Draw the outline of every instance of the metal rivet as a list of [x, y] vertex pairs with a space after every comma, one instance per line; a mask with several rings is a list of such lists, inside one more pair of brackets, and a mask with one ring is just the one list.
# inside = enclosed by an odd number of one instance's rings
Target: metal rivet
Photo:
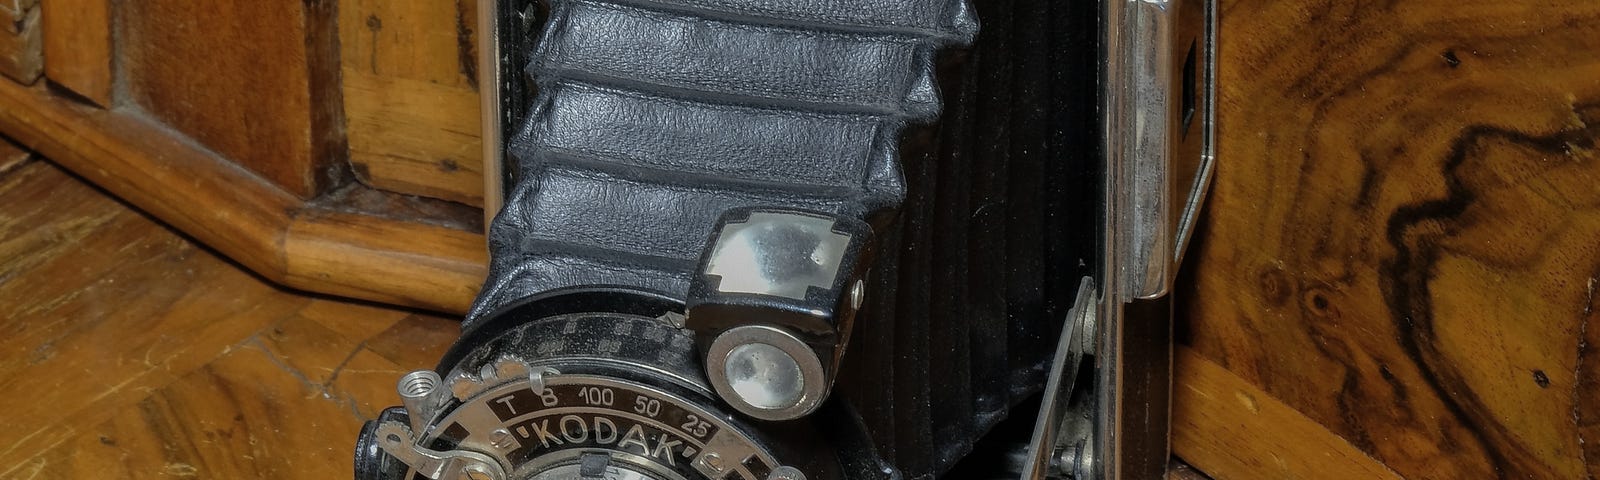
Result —
[[496, 448], [503, 449], [511, 449], [516, 445], [510, 432], [504, 429], [497, 429], [490, 433], [490, 444]]
[[806, 476], [797, 468], [789, 466], [781, 466], [770, 473], [766, 480], [806, 480]]

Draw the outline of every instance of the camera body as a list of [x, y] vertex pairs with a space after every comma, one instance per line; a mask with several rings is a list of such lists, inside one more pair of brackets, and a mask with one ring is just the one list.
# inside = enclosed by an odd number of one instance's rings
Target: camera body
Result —
[[[355, 478], [590, 479], [882, 479], [952, 477], [1140, 476], [1165, 461], [1165, 412], [1158, 418], [1161, 452], [1138, 451], [1140, 462], [1120, 461], [1102, 416], [1127, 397], [1072, 385], [1118, 384], [1103, 378], [1129, 310], [1144, 316], [1149, 365], [1170, 361], [1170, 315], [1163, 290], [1132, 299], [1110, 284], [1126, 254], [1116, 235], [1123, 213], [1110, 207], [1138, 194], [1117, 186], [1123, 141], [1110, 141], [1107, 85], [1126, 69], [1108, 59], [1108, 25], [1119, 13], [1096, 2], [918, 0], [831, 2], [755, 2], [732, 0], [501, 0], [484, 7], [485, 125], [489, 159], [508, 167], [495, 181], [507, 193], [490, 231], [491, 272], [459, 340], [434, 371], [415, 372], [399, 382], [403, 402], [362, 431]], [[1132, 215], [1156, 219], [1169, 237], [1182, 223], [1171, 207]], [[1191, 105], [1159, 105], [1163, 121], [1195, 110]], [[1162, 175], [1158, 183], [1169, 190], [1186, 175]], [[1187, 182], [1203, 186], [1206, 168], [1196, 168]], [[1164, 385], [1143, 392], [1165, 405]], [[1179, 72], [1161, 85], [1190, 85]], [[1193, 53], [1181, 71], [1195, 76]]]

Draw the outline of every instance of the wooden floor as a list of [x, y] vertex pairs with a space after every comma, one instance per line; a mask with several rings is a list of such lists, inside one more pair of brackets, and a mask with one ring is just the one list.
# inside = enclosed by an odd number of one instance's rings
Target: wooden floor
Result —
[[16, 151], [0, 146], [0, 339], [0, 472], [4, 479], [105, 478], [350, 478], [353, 441], [362, 423], [396, 401], [394, 380], [405, 371], [432, 365], [456, 334], [457, 322], [443, 317], [307, 296], [273, 286], [43, 160], [20, 160]]

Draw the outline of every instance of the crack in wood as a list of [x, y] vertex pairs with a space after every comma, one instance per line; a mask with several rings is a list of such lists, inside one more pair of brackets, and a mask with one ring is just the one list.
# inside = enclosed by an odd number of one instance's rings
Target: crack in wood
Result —
[[338, 364], [334, 366], [324, 386], [330, 387], [334, 384], [347, 365], [367, 346], [367, 341], [363, 340], [356, 345], [350, 351]]
[[1588, 278], [1585, 299], [1579, 322], [1577, 355], [1573, 373], [1572, 400], [1572, 419], [1576, 427], [1576, 437], [1580, 457], [1590, 478], [1594, 478], [1597, 459], [1591, 457], [1584, 434], [1584, 417], [1585, 403], [1583, 393], [1591, 385], [1584, 375], [1586, 363], [1588, 359], [1588, 338], [1589, 324], [1595, 311], [1597, 283], [1600, 283], [1600, 271]]

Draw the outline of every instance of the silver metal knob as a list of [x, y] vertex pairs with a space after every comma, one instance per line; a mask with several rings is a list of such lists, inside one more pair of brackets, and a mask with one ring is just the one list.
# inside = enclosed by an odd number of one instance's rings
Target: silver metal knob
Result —
[[707, 356], [707, 374], [719, 396], [740, 412], [762, 420], [787, 420], [802, 417], [814, 411], [826, 396], [829, 385], [822, 363], [812, 348], [784, 329], [763, 325], [746, 325], [727, 330], [712, 343]]

